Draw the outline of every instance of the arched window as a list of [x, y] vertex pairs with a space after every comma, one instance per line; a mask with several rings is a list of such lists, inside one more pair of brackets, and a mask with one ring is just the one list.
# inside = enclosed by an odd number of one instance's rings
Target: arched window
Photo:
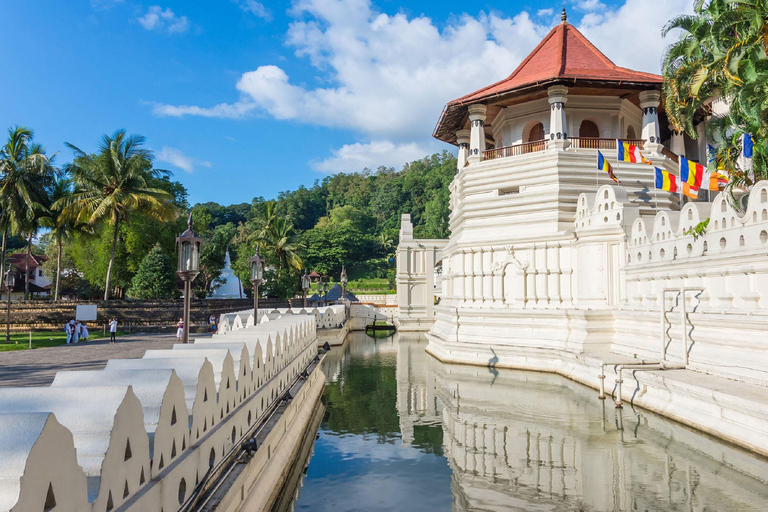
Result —
[[525, 142], [532, 142], [541, 140], [545, 139], [544, 127], [542, 123], [538, 123], [532, 127], [528, 133], [528, 136]]
[[579, 130], [579, 137], [595, 138], [599, 138], [600, 134], [597, 125], [592, 121], [588, 120], [584, 120], [581, 124]]
[[631, 140], [637, 138], [636, 135], [635, 131], [633, 126], [630, 125], [627, 129], [626, 138]]

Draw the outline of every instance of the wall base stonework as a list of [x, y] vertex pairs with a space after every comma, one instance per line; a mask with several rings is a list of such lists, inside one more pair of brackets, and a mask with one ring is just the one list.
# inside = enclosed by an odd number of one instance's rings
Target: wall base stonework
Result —
[[[130, 324], [135, 330], [154, 330], [158, 328], [173, 327], [182, 315], [184, 302], [180, 301], [98, 301], [71, 303], [19, 302], [11, 304], [11, 332], [26, 332], [33, 330], [63, 329], [64, 323], [75, 317], [76, 305], [93, 304], [98, 307], [98, 319], [90, 324], [100, 326], [106, 324], [111, 317], [118, 317], [121, 331]], [[246, 309], [253, 304], [252, 299], [212, 299], [208, 300], [192, 300], [190, 314], [191, 323], [204, 330], [210, 314], [218, 315]], [[281, 300], [260, 300], [260, 307], [269, 308], [287, 307], [289, 302]], [[5, 308], [0, 309], [0, 319], [5, 323]]]
[[[642, 407], [768, 457], [768, 413], [765, 408], [768, 398], [768, 388], [756, 386], [712, 375], [682, 369], [674, 370], [624, 371], [621, 398], [629, 405]], [[431, 331], [427, 336], [430, 341], [425, 351], [443, 362], [556, 373], [599, 390], [601, 365], [606, 364], [606, 393], [610, 401], [618, 376], [615, 368], [620, 364], [637, 364], [641, 359], [607, 352], [598, 352], [577, 354], [566, 350], [520, 347], [495, 340], [494, 344], [445, 341]]]

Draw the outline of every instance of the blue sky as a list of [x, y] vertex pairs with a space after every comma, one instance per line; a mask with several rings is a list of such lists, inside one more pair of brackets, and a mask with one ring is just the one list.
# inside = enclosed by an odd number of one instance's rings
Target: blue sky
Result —
[[[56, 153], [59, 165], [71, 159], [65, 141], [93, 151], [101, 135], [122, 128], [145, 136], [159, 167], [168, 169], [189, 188], [191, 202], [216, 201], [225, 204], [250, 201], [254, 196], [270, 197], [335, 172], [348, 172], [385, 165], [400, 168], [404, 162], [451, 147], [433, 140], [430, 135], [445, 102], [506, 76], [559, 19], [560, 4], [536, 2], [469, 3], [450, 0], [440, 2], [389, 0], [295, 0], [291, 1], [221, 0], [211, 1], [139, 0], [33, 0], [1, 3], [3, 68], [0, 78], [0, 127], [22, 124], [35, 130], [37, 141]], [[658, 34], [665, 21], [690, 7], [690, 0], [671, 0], [667, 2], [582, 0], [568, 3], [569, 20], [619, 65], [655, 72], [665, 43]]]

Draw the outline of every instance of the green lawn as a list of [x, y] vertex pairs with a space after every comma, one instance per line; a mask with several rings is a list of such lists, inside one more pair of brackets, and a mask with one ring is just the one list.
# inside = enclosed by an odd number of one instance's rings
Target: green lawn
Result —
[[[32, 336], [32, 349], [46, 347], [50, 347], [65, 344], [66, 340], [65, 333], [58, 331], [33, 331]], [[5, 332], [0, 331], [0, 352], [19, 350], [24, 350], [29, 348], [29, 333], [11, 333], [11, 343], [5, 343]], [[89, 342], [104, 338], [101, 331], [90, 330], [89, 333]], [[127, 331], [118, 331], [117, 336], [127, 335]], [[109, 337], [109, 332], [106, 336]]]

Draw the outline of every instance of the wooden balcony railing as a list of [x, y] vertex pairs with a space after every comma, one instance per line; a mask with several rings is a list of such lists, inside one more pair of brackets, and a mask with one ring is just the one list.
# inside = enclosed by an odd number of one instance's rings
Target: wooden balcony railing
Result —
[[[568, 139], [572, 148], [579, 149], [617, 150], [616, 139], [580, 137], [572, 137]], [[628, 142], [633, 145], [637, 146], [642, 150], [645, 141], [642, 139], [620, 139], [624, 142]]]
[[[537, 141], [520, 144], [487, 150], [483, 152], [482, 160], [484, 161], [515, 156], [546, 150], [546, 139]], [[568, 139], [571, 148], [578, 149], [617, 150], [617, 139], [580, 137], [572, 137]], [[642, 149], [644, 148], [644, 139], [618, 139], [623, 142], [627, 142]], [[662, 154], [677, 163], [678, 161], [678, 156], [662, 145]]]
[[546, 140], [540, 140], [531, 142], [487, 150], [483, 152], [482, 161], [491, 160], [541, 151], [546, 148]]
[[665, 156], [669, 158], [671, 160], [676, 163], [679, 163], [679, 156], [670, 150], [663, 146], [662, 145], [661, 153]]

